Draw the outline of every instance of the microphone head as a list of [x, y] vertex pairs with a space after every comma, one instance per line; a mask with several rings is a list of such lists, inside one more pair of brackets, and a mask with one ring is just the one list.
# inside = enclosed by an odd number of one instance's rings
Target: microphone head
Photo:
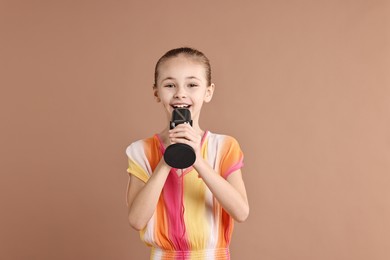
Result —
[[172, 129], [176, 127], [178, 125], [184, 123], [190, 123], [191, 127], [192, 125], [191, 114], [188, 108], [175, 108], [172, 113], [172, 120], [170, 123], [170, 129]]

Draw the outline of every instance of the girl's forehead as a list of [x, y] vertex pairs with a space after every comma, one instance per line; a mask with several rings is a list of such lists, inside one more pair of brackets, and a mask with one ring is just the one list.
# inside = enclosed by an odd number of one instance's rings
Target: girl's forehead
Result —
[[203, 64], [198, 60], [194, 57], [179, 55], [180, 56], [172, 57], [171, 57], [165, 60], [161, 65], [164, 66], [164, 65], [167, 66], [190, 66], [199, 67], [199, 66], [203, 67]]
[[205, 77], [205, 68], [203, 64], [199, 61], [193, 58], [189, 57], [181, 56], [173, 57], [166, 60], [160, 64], [159, 69], [159, 74], [161, 79], [167, 76], [179, 75], [184, 76], [199, 76]]

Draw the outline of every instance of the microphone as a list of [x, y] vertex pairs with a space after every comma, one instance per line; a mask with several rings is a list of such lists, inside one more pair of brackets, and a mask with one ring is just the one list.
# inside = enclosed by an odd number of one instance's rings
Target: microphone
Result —
[[[196, 159], [195, 151], [192, 147], [186, 144], [180, 143], [176, 143], [168, 146], [164, 154], [164, 159], [167, 164], [173, 168], [182, 169], [192, 166]], [[175, 108], [172, 113], [172, 120], [170, 123], [170, 129], [174, 128], [178, 125], [184, 123], [188, 123], [192, 126], [191, 114], [189, 110], [185, 108]]]

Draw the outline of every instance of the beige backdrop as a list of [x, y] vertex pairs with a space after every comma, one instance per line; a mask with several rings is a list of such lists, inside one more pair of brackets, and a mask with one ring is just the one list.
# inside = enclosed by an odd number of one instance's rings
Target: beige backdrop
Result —
[[199, 48], [209, 56], [213, 69], [213, 80], [217, 86], [214, 100], [203, 109], [202, 126], [211, 131], [233, 135], [239, 140], [245, 153], [244, 179], [247, 185], [252, 213], [246, 223], [236, 225], [232, 246], [232, 259], [307, 260], [390, 260], [390, 2], [377, 0], [343, 1], [153, 1], [43, 1], [2, 0], [0, 4], [0, 113], [1, 119], [0, 152], [1, 168], [0, 197], [0, 259], [108, 260], [147, 259], [149, 251], [128, 224], [125, 196], [127, 181], [125, 148], [133, 141], [149, 136], [164, 127], [164, 116], [152, 95], [153, 70], [156, 61], [168, 49], [185, 45]]

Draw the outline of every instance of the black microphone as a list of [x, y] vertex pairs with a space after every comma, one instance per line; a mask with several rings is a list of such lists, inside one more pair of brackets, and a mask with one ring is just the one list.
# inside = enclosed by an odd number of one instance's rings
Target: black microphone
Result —
[[[176, 143], [168, 146], [164, 154], [164, 159], [167, 164], [173, 168], [182, 169], [192, 166], [196, 159], [195, 151], [192, 147], [186, 144], [180, 143]], [[172, 120], [170, 123], [170, 129], [174, 128], [178, 125], [184, 123], [188, 123], [192, 126], [191, 114], [189, 110], [185, 108], [175, 108], [172, 113]]]

